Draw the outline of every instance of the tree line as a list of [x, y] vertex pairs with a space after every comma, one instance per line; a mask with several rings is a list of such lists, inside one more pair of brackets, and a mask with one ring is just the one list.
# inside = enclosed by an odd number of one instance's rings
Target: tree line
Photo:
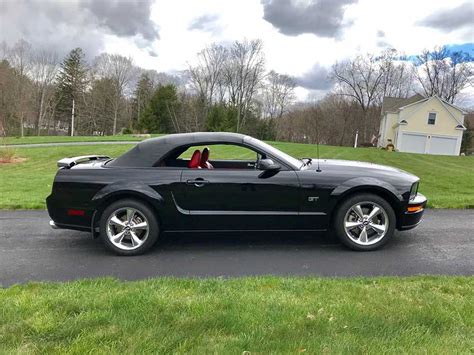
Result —
[[437, 47], [432, 50], [425, 50], [418, 56], [409, 58], [400, 54], [394, 49], [388, 49], [377, 55], [371, 54], [359, 55], [333, 64], [329, 73], [329, 78], [335, 85], [332, 91], [319, 101], [312, 103], [300, 103], [294, 106], [287, 115], [278, 121], [278, 139], [300, 142], [319, 143], [334, 145], [353, 145], [356, 131], [364, 145], [371, 145], [377, 140], [383, 97], [407, 98], [417, 93], [428, 97], [436, 95], [450, 103], [456, 103], [462, 90], [474, 84], [473, 57], [461, 51], [452, 52], [445, 47]]
[[262, 40], [236, 41], [228, 45], [212, 44], [198, 53], [195, 62], [184, 71], [173, 75], [138, 68], [131, 58], [116, 54], [103, 53], [88, 62], [82, 48], [74, 48], [62, 61], [53, 53], [33, 48], [28, 42], [21, 40], [9, 48], [4, 42], [0, 47], [0, 135], [40, 135], [44, 134], [101, 135], [138, 132], [145, 133], [167, 133], [201, 131], [230, 131], [246, 133], [265, 139], [277, 139], [301, 142], [318, 142], [337, 145], [352, 145], [354, 132], [358, 131], [363, 141], [369, 141], [377, 133], [383, 96], [406, 97], [418, 92], [426, 96], [437, 95], [451, 103], [455, 102], [462, 90], [473, 82], [472, 58], [461, 52], [451, 52], [444, 47], [425, 52], [414, 58], [403, 58], [394, 48], [377, 55], [359, 55], [333, 64], [327, 78], [335, 84], [329, 94], [317, 101], [297, 102], [295, 94], [296, 82], [293, 77], [267, 70]]
[[60, 62], [55, 54], [34, 50], [30, 44], [22, 40], [10, 48], [3, 43], [0, 65], [0, 134], [17, 135], [35, 134], [104, 135], [135, 132], [166, 133], [200, 131], [230, 131], [243, 132], [271, 138], [274, 120], [283, 116], [294, 101], [295, 82], [289, 76], [266, 70], [262, 44], [261, 40], [237, 41], [229, 46], [212, 45], [197, 54], [197, 63], [178, 75], [172, 75], [139, 68], [134, 65], [132, 58], [116, 54], [103, 53], [87, 63], [85, 54], [81, 48], [74, 49]]

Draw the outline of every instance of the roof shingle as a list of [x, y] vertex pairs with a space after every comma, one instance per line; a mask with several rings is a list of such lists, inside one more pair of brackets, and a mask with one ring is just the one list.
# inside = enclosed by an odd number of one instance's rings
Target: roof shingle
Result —
[[416, 94], [408, 98], [385, 97], [383, 98], [382, 109], [382, 113], [384, 113], [388, 111], [397, 111], [399, 108], [422, 100], [426, 98], [422, 95], [420, 94]]

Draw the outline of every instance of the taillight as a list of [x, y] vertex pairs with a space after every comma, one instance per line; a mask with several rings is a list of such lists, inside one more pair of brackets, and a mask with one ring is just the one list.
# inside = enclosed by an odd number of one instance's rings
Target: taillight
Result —
[[85, 215], [85, 211], [84, 210], [76, 209], [68, 209], [67, 214], [70, 216], [83, 216]]

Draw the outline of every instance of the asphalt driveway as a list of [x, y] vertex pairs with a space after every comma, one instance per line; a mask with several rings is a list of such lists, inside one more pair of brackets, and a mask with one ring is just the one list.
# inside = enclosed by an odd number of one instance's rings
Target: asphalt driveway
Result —
[[270, 274], [275, 275], [360, 276], [434, 274], [459, 275], [474, 275], [474, 210], [427, 210], [423, 224], [411, 231], [396, 233], [395, 238], [383, 250], [362, 253], [350, 251], [326, 237], [294, 233], [277, 234], [273, 233], [212, 235], [168, 234], [150, 253], [136, 257], [118, 257], [107, 252], [98, 240], [93, 240], [88, 233], [50, 229], [48, 224], [49, 218], [45, 211], [0, 211], [0, 285], [4, 286], [36, 280], [70, 280], [93, 277], [112, 276], [127, 280], [132, 280], [160, 276], [199, 277], [218, 276], [229, 277]]

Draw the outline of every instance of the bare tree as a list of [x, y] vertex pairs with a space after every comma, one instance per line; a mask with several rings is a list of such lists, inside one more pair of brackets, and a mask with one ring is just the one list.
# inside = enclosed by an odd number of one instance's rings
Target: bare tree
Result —
[[224, 80], [230, 102], [237, 110], [237, 125], [236, 129], [238, 133], [244, 124], [250, 108], [259, 87], [263, 79], [265, 70], [265, 61], [263, 51], [263, 45], [261, 40], [256, 40], [248, 41], [246, 40], [242, 42], [236, 41], [230, 49], [229, 54], [224, 67]]
[[0, 43], [0, 61], [7, 60], [8, 58], [8, 54], [9, 48], [5, 40]]
[[426, 96], [431, 96], [436, 95], [453, 104], [460, 91], [472, 83], [472, 78], [474, 74], [473, 65], [473, 59], [467, 53], [459, 52], [451, 52], [445, 47], [439, 47], [431, 51], [425, 50], [417, 57], [417, 61], [414, 73]]
[[198, 100], [192, 102], [193, 109], [197, 122], [204, 122], [207, 118], [211, 106], [217, 101], [222, 101], [225, 94], [223, 88], [224, 66], [228, 55], [228, 51], [224, 46], [214, 44], [205, 48], [197, 54], [197, 63], [193, 66], [189, 66], [188, 70], [188, 74], [192, 89], [197, 94]]
[[371, 54], [363, 55], [359, 55], [352, 59], [341, 62], [337, 62], [332, 66], [331, 77], [336, 83], [336, 92], [342, 95], [350, 98], [356, 102], [362, 111], [362, 115], [353, 115], [361, 121], [359, 125], [361, 129], [362, 137], [367, 140], [373, 133], [374, 127], [372, 123], [373, 108], [379, 106], [384, 96], [408, 97], [412, 92], [414, 78], [409, 64], [398, 60], [398, 54], [396, 50], [389, 49], [380, 56], [376, 56]]
[[262, 91], [262, 105], [263, 117], [273, 120], [273, 119], [282, 117], [284, 113], [288, 110], [288, 107], [295, 101], [295, 95], [294, 91], [296, 84], [294, 80], [287, 75], [278, 74], [274, 71], [270, 71], [267, 75]]
[[81, 131], [90, 134], [97, 134], [102, 135], [107, 134], [111, 134], [112, 132], [110, 123], [113, 121], [114, 115], [114, 106], [113, 102], [114, 98], [113, 92], [115, 91], [115, 84], [111, 78], [102, 78], [100, 79], [94, 80], [90, 83], [90, 87], [88, 91], [85, 95], [86, 99], [86, 105], [88, 120], [80, 127]]
[[380, 90], [384, 77], [384, 72], [381, 68], [380, 61], [374, 55], [368, 54], [364, 56], [359, 55], [352, 60], [347, 60], [343, 62], [337, 62], [332, 66], [331, 78], [335, 81], [337, 85], [336, 89], [343, 95], [353, 99], [357, 102], [363, 113], [360, 126], [365, 140], [369, 135], [369, 125], [367, 121], [367, 113], [372, 106], [377, 103], [380, 97]]
[[317, 143], [331, 145], [352, 146], [354, 142], [354, 137], [355, 133], [360, 127], [359, 121], [365, 115], [370, 127], [377, 127], [380, 114], [377, 106], [372, 106], [368, 111], [364, 113], [357, 102], [337, 93], [327, 94], [322, 100], [313, 102], [295, 103], [290, 110], [281, 117], [276, 119], [277, 127], [277, 139], [296, 142]]
[[223, 71], [226, 60], [227, 60], [228, 52], [226, 48], [220, 45], [213, 44], [198, 53], [198, 63], [194, 66], [189, 66], [189, 70], [190, 80], [193, 87], [202, 101], [209, 105], [214, 103], [219, 84], [222, 83]]
[[103, 53], [95, 59], [95, 69], [100, 78], [108, 78], [114, 81], [115, 90], [112, 92], [113, 100], [112, 99], [114, 115], [112, 132], [115, 135], [117, 131], [117, 122], [122, 98], [131, 80], [135, 74], [135, 69], [131, 57], [126, 57], [116, 54]]
[[8, 51], [7, 58], [10, 64], [14, 69], [17, 76], [17, 79], [15, 87], [15, 97], [16, 115], [19, 121], [20, 127], [20, 133], [23, 138], [24, 134], [25, 119], [28, 97], [27, 88], [28, 84], [28, 75], [31, 68], [32, 58], [32, 48], [29, 43], [22, 39], [20, 40]]
[[382, 71], [383, 75], [380, 85], [381, 85], [378, 98], [379, 104], [385, 96], [405, 98], [409, 97], [410, 95], [414, 93], [413, 86], [415, 78], [413, 72], [413, 65], [407, 61], [399, 60], [400, 56], [396, 49], [387, 49], [382, 54], [379, 60], [380, 62], [380, 70]]
[[38, 107], [37, 110], [37, 115], [35, 124], [38, 136], [40, 134], [41, 123], [45, 120], [47, 102], [51, 99], [54, 94], [54, 90], [52, 86], [58, 72], [59, 63], [57, 54], [52, 52], [42, 50], [33, 54], [33, 59], [31, 67], [31, 76], [36, 86], [37, 96], [38, 97], [37, 102]]
[[356, 100], [359, 104], [363, 111], [367, 111], [370, 106], [375, 103], [380, 93], [379, 89], [384, 77], [384, 71], [380, 69], [380, 64], [374, 55], [368, 54], [364, 56], [359, 55], [352, 60], [348, 60], [341, 62], [336, 62], [332, 67], [331, 78], [335, 80], [342, 94]]

